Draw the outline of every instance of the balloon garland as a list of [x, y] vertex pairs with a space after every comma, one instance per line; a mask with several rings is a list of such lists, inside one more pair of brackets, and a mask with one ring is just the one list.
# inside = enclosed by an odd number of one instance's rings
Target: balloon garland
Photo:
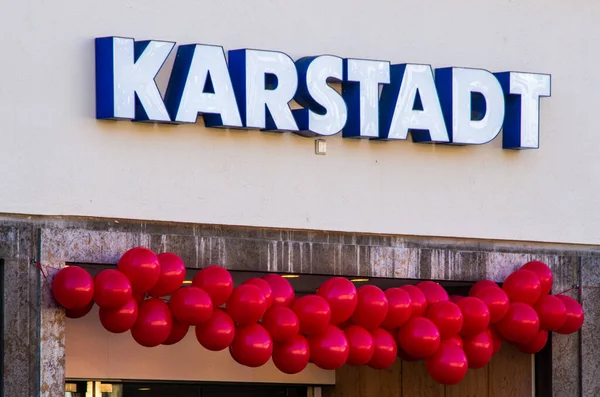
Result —
[[383, 369], [390, 367], [398, 357], [406, 361], [424, 360], [428, 372], [435, 381], [445, 385], [461, 382], [468, 370], [485, 366], [499, 350], [503, 341], [514, 344], [524, 354], [536, 354], [546, 345], [549, 332], [572, 334], [582, 327], [585, 318], [582, 307], [576, 300], [564, 295], [550, 295], [553, 279], [551, 268], [539, 261], [529, 262], [508, 276], [502, 287], [490, 280], [481, 280], [473, 285], [467, 297], [449, 295], [440, 284], [429, 280], [384, 291], [372, 284], [358, 288], [346, 278], [334, 277], [323, 283], [316, 293], [296, 298], [292, 286], [285, 278], [275, 274], [249, 279], [235, 289], [231, 274], [224, 267], [210, 266], [199, 271], [190, 286], [183, 285], [186, 267], [180, 257], [172, 253], [155, 254], [149, 249], [138, 247], [126, 252], [118, 262], [117, 269], [103, 270], [93, 277], [81, 267], [69, 266], [59, 271], [54, 278], [52, 288], [54, 298], [64, 308], [68, 318], [80, 318], [89, 313], [94, 304], [98, 304], [100, 323], [111, 333], [130, 332], [136, 342], [146, 347], [179, 343], [193, 326], [197, 340], [206, 350], [217, 351], [228, 349], [233, 359], [242, 365], [256, 368], [265, 364], [272, 358], [277, 369], [287, 374], [299, 373], [311, 362], [323, 369], [334, 370], [345, 364]]

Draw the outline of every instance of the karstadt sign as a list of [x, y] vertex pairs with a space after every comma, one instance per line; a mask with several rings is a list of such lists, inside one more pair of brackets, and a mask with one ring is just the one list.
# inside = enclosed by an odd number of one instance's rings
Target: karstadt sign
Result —
[[[429, 64], [392, 64], [388, 61], [363, 59], [345, 59], [331, 55], [307, 57], [295, 61], [282, 52], [248, 49], [230, 50], [227, 57], [222, 46], [194, 44], [179, 46], [164, 98], [156, 85], [155, 78], [175, 46], [174, 42], [156, 41], [136, 41], [130, 38], [104, 37], [96, 39], [96, 111], [98, 119], [123, 119], [164, 123], [195, 123], [201, 114], [207, 127], [241, 128], [291, 132], [306, 136], [329, 136], [341, 133], [344, 138], [362, 138], [388, 140], [405, 140], [410, 132], [414, 142], [466, 145], [484, 144], [496, 138], [503, 128], [503, 148], [508, 149], [539, 148], [540, 97], [550, 97], [551, 78], [548, 74], [513, 72], [492, 73], [482, 69], [447, 67], [433, 70]], [[332, 87], [330, 83], [341, 83], [341, 94]], [[303, 108], [292, 110], [289, 103], [295, 101]]]

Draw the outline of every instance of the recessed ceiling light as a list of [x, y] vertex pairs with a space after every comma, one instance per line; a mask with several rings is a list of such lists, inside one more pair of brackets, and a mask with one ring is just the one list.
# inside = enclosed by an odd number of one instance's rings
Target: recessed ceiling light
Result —
[[352, 282], [358, 283], [359, 282], [367, 282], [370, 280], [367, 278], [355, 278], [350, 280]]
[[299, 278], [300, 276], [301, 275], [291, 274], [285, 274], [281, 276], [284, 278]]

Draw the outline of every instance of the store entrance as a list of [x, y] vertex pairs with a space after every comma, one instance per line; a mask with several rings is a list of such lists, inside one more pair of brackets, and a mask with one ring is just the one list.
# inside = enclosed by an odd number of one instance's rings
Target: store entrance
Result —
[[258, 384], [202, 383], [134, 382], [67, 381], [65, 397], [239, 397], [307, 397], [307, 387], [301, 386]]

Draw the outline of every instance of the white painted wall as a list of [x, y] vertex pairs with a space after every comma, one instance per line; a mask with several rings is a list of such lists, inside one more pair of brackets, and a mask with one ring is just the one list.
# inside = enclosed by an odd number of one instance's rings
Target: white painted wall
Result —
[[[600, 34], [600, 3], [590, 1], [504, 0], [440, 2], [436, 0], [376, 1], [308, 0], [300, 2], [258, 0], [200, 1], [117, 0], [77, 1], [56, 0], [51, 2], [17, 1], [3, 8], [0, 18], [2, 57], [0, 61], [0, 159], [3, 171], [0, 180], [0, 213], [78, 215], [277, 227], [600, 244], [600, 136], [597, 123], [600, 82], [594, 75], [600, 58], [595, 38]], [[410, 142], [370, 142], [328, 137], [328, 155], [315, 156], [313, 140], [286, 134], [206, 130], [199, 125], [175, 126], [135, 125], [129, 122], [102, 122], [95, 120], [93, 38], [111, 35], [222, 45], [227, 49], [247, 47], [287, 51], [293, 58], [323, 53], [404, 62], [431, 63], [434, 67], [453, 66], [481, 67], [492, 71], [517, 70], [552, 74], [552, 97], [542, 100], [541, 149], [521, 152], [501, 150], [501, 137], [488, 145], [476, 147], [421, 146]]]

